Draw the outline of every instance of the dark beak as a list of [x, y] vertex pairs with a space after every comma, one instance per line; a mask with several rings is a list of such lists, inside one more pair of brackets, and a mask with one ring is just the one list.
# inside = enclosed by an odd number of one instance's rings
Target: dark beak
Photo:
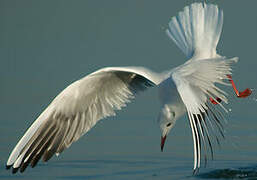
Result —
[[165, 136], [161, 137], [161, 150], [163, 153], [163, 150], [166, 138], [166, 134]]

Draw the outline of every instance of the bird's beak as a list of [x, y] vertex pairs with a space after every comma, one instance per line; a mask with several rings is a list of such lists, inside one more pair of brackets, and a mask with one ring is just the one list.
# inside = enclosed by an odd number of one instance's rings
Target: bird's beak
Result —
[[161, 151], [163, 151], [164, 146], [166, 138], [166, 134], [165, 136], [161, 136]]

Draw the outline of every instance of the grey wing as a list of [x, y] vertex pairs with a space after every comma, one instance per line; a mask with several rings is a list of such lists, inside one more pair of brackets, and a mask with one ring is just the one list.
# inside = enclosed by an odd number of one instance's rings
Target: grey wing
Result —
[[[181, 98], [185, 105], [187, 110], [188, 117], [190, 124], [192, 132], [194, 144], [194, 170], [200, 167], [201, 159], [201, 148], [206, 153], [208, 146], [212, 157], [213, 155], [212, 145], [211, 142], [210, 137], [212, 134], [219, 144], [217, 134], [218, 132], [224, 138], [223, 127], [220, 120], [224, 119], [221, 111], [214, 107], [214, 106], [208, 98], [212, 98], [217, 104], [223, 110], [227, 111], [223, 104], [216, 100], [216, 96], [225, 103], [228, 103], [227, 95], [225, 91], [217, 86], [217, 84], [222, 84], [227, 85], [226, 80], [228, 79], [227, 75], [231, 74], [232, 70], [231, 68], [233, 63], [237, 62], [237, 58], [226, 59], [225, 57], [217, 58], [203, 60], [193, 61], [187, 63], [180, 67], [172, 74], [172, 78], [176, 85]], [[209, 133], [210, 130], [214, 133]], [[205, 154], [205, 160], [207, 155]]]
[[144, 90], [148, 87], [159, 84], [162, 79], [159, 75], [144, 68], [138, 67], [112, 67], [110, 68], [103, 68], [75, 82], [70, 85], [60, 93], [30, 127], [13, 150], [7, 162], [7, 168], [13, 167], [13, 173], [18, 172], [19, 168], [22, 173], [30, 163], [33, 168], [42, 157], [42, 161], [47, 161], [55, 154], [60, 153], [87, 132], [100, 120], [106, 117], [115, 115], [115, 110], [118, 110], [125, 106], [132, 99], [136, 93]]

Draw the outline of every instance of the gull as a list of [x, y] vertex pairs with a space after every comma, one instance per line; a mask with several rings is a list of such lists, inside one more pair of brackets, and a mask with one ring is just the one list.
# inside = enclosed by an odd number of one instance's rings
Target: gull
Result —
[[213, 156], [212, 144], [215, 139], [219, 144], [219, 138], [224, 136], [222, 121], [223, 117], [223, 113], [227, 111], [224, 105], [228, 103], [227, 94], [224, 90], [224, 85], [232, 85], [237, 96], [243, 98], [249, 96], [252, 92], [248, 88], [242, 92], [238, 91], [232, 79], [232, 65], [239, 59], [236, 57], [229, 58], [220, 55], [215, 51], [221, 34], [223, 22], [223, 11], [219, 9], [217, 5], [202, 3], [194, 3], [184, 8], [177, 16], [171, 18], [166, 33], [182, 51], [186, 55], [187, 61], [183, 64], [166, 72], [156, 73], [144, 67], [107, 67], [96, 71], [73, 83], [64, 89], [49, 105], [34, 122], [19, 141], [11, 153], [5, 167], [9, 170], [12, 166], [12, 172], [16, 173], [19, 169], [22, 173], [28, 166], [35, 167], [39, 160], [48, 161], [54, 154], [58, 155], [69, 147], [83, 135], [87, 133], [98, 121], [109, 116], [114, 116], [116, 110], [119, 110], [134, 98], [137, 93], [145, 90], [149, 87], [155, 87], [158, 89], [160, 102], [161, 105], [158, 119], [161, 131], [161, 150], [163, 151], [165, 141], [168, 134], [175, 124], [176, 120], [186, 114], [188, 117], [192, 133], [194, 154], [194, 163], [193, 168], [195, 172], [201, 165], [202, 150], [206, 161], [208, 152]]

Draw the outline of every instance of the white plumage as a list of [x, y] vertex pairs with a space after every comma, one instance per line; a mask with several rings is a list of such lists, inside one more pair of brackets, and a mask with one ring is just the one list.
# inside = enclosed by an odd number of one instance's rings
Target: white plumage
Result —
[[[138, 92], [144, 90], [150, 86], [157, 86], [159, 90], [160, 100], [162, 104], [158, 120], [159, 120], [162, 133], [162, 149], [164, 144], [166, 137], [178, 118], [187, 113], [190, 123], [192, 131], [194, 143], [194, 170], [200, 167], [201, 150], [203, 146], [206, 152], [208, 146], [212, 153], [211, 137], [209, 126], [212, 125], [214, 132], [216, 128], [223, 135], [221, 122], [219, 120], [221, 113], [215, 110], [209, 100], [210, 97], [214, 99], [218, 96], [223, 102], [227, 103], [226, 93], [221, 89], [216, 86], [216, 84], [226, 84], [227, 75], [231, 74], [231, 67], [232, 63], [236, 62], [238, 58], [226, 58], [221, 56], [216, 53], [216, 47], [218, 43], [222, 28], [223, 18], [223, 13], [216, 5], [201, 3], [194, 3], [187, 7], [169, 22], [169, 27], [166, 31], [168, 35], [177, 45], [183, 52], [189, 60], [184, 64], [167, 72], [159, 74], [153, 72], [143, 67], [111, 67], [101, 69], [71, 84], [58, 95], [36, 120], [27, 131], [15, 147], [10, 156], [7, 163], [8, 168], [13, 167], [14, 174], [19, 168], [22, 173], [30, 163], [33, 168], [41, 158], [45, 161], [49, 160], [54, 154], [59, 154], [86, 133], [100, 120], [108, 116], [115, 115], [115, 111], [125, 106], [134, 96]], [[221, 103], [218, 104], [223, 107]]]
[[222, 29], [223, 21], [223, 11], [219, 10], [216, 5], [210, 4], [195, 3], [188, 6], [186, 6], [182, 12], [179, 12], [178, 16], [172, 18], [172, 19], [169, 23], [169, 27], [166, 31], [169, 36], [183, 52], [188, 58], [192, 58], [194, 55], [193, 59], [202, 59], [213, 58], [217, 56], [216, 51], [216, 47], [218, 43]]

